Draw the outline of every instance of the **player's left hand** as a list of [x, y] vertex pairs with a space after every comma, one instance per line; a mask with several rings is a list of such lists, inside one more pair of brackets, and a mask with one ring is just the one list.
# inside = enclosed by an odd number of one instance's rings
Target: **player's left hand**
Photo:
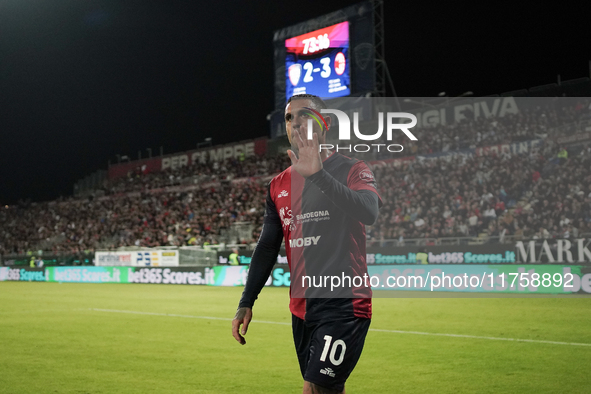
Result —
[[292, 162], [292, 168], [305, 178], [306, 178], [320, 171], [323, 167], [320, 153], [318, 135], [317, 133], [313, 133], [313, 139], [310, 140], [302, 136], [302, 134], [298, 131], [294, 131], [292, 137], [293, 141], [298, 145], [298, 158], [292, 150], [286, 150]]

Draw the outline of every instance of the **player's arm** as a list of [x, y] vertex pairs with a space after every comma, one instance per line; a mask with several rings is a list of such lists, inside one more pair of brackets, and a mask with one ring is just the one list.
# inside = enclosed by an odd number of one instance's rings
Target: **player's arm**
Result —
[[[372, 174], [364, 163], [358, 162], [351, 170], [349, 178], [349, 182], [353, 188], [360, 188], [355, 191], [337, 180], [325, 170], [323, 169], [307, 178], [314, 184], [338, 207], [350, 216], [364, 224], [371, 225], [377, 220], [381, 202], [375, 188], [375, 183], [372, 176], [366, 180], [360, 178], [360, 174], [362, 168], [370, 174]], [[351, 182], [351, 178], [355, 179]]]
[[[247, 333], [248, 326], [252, 318], [252, 308], [254, 303], [267, 280], [277, 259], [283, 237], [281, 222], [274, 203], [271, 198], [269, 191], [267, 194], [265, 216], [262, 230], [251, 260], [247, 281], [235, 316], [232, 322], [232, 333], [235, 339], [241, 344], [245, 344], [246, 342], [243, 336]], [[242, 324], [242, 329], [239, 334], [239, 329]]]

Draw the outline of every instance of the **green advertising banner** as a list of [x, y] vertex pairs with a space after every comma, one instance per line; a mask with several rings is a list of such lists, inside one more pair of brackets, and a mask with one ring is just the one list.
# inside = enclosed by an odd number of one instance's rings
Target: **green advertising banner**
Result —
[[49, 282], [66, 282], [89, 283], [130, 283], [128, 279], [128, 267], [47, 267], [45, 270], [45, 279]]
[[208, 283], [209, 285], [216, 286], [243, 286], [246, 282], [248, 271], [248, 266], [213, 266], [214, 276], [213, 283]]
[[[305, 277], [311, 287], [336, 288], [343, 285], [352, 286], [368, 285], [374, 290], [444, 292], [523, 294], [591, 294], [591, 266], [586, 265], [510, 264], [480, 265], [462, 265], [454, 264], [420, 265], [368, 265], [368, 274], [361, 277], [337, 277], [323, 278]], [[172, 267], [168, 268], [112, 267], [48, 267], [44, 269], [36, 268], [17, 268], [1, 267], [0, 272], [0, 280], [17, 281], [38, 281], [84, 283], [137, 283], [227, 286], [243, 286], [246, 282], [249, 266], [217, 266], [215, 267]], [[289, 268], [282, 264], [274, 267], [265, 286], [280, 287], [287, 287], [291, 285]]]

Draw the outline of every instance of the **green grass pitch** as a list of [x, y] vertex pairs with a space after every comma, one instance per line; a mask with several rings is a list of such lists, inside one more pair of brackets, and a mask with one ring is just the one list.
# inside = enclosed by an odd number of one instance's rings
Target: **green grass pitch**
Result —
[[[186, 286], [0, 282], [0, 393], [301, 393], [302, 382], [292, 342], [287, 288], [265, 288], [257, 302], [245, 346], [240, 346], [231, 336], [230, 325], [242, 288]], [[575, 298], [508, 298], [488, 299], [450, 298], [444, 299], [422, 298], [375, 299], [372, 326], [360, 361], [347, 384], [347, 393], [591, 393], [591, 347], [580, 344], [591, 344], [591, 299]], [[507, 341], [481, 337], [527, 339], [532, 342]], [[458, 334], [454, 336], [425, 335], [421, 333]]]

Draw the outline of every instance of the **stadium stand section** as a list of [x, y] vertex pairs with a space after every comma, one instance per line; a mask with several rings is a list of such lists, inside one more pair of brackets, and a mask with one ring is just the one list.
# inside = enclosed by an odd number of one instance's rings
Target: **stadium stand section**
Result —
[[425, 161], [406, 161], [398, 167], [377, 168], [375, 172], [385, 203], [377, 223], [369, 229], [369, 240], [386, 245], [390, 239], [394, 245], [403, 244], [405, 238], [416, 239], [425, 238], [431, 245], [445, 237], [472, 239], [508, 238], [513, 237], [518, 239], [559, 237], [563, 238], [576, 237], [591, 231], [591, 146], [587, 146], [564, 160], [557, 158], [557, 151], [551, 147], [543, 147], [538, 154], [512, 154], [508, 153], [478, 156], [453, 156]]
[[[509, 116], [474, 119], [467, 118], [458, 124], [415, 130], [420, 143], [410, 144], [409, 157], [376, 162], [373, 166], [385, 204], [376, 224], [368, 228], [369, 245], [434, 244], [449, 242], [482, 242], [515, 238], [577, 237], [591, 231], [591, 113], [588, 99], [580, 99], [570, 106], [551, 105]], [[72, 197], [51, 202], [20, 204], [0, 210], [0, 253], [4, 256], [34, 254], [40, 249], [52, 254], [84, 254], [99, 249], [112, 249], [129, 246], [146, 247], [216, 244], [220, 242], [250, 244], [256, 242], [262, 221], [266, 182], [289, 165], [287, 155], [258, 156], [194, 165], [145, 174], [139, 167], [125, 177], [107, 180], [94, 196], [79, 198]], [[516, 143], [526, 144], [526, 152], [516, 153], [502, 147]], [[249, 223], [248, 232], [235, 233], [229, 230], [240, 223]], [[458, 154], [467, 148], [475, 154]]]

